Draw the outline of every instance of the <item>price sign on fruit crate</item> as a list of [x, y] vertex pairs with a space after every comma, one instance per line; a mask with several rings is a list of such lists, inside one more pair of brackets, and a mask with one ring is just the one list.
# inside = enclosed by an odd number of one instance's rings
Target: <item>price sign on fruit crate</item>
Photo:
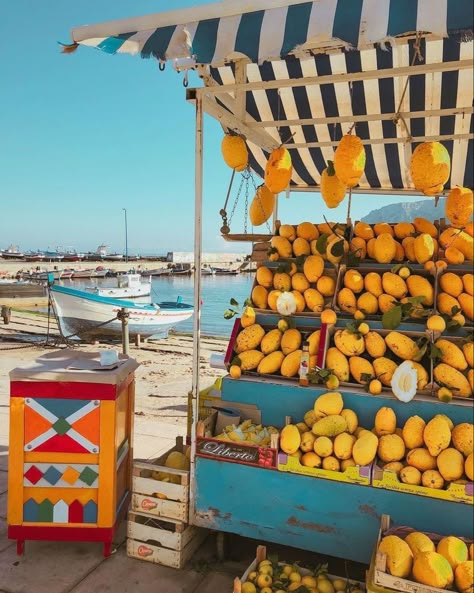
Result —
[[224, 441], [217, 439], [202, 437], [198, 437], [196, 445], [196, 455], [202, 457], [223, 461], [231, 462], [271, 469], [276, 469], [277, 465], [277, 449], [269, 447], [265, 447], [246, 445]]

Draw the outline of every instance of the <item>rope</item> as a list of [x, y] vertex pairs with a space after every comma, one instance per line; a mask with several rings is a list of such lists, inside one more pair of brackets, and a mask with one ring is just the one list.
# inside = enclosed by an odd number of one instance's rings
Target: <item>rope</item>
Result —
[[[400, 111], [408, 88], [408, 84], [410, 79], [410, 75], [408, 75], [404, 86], [397, 110], [393, 119], [396, 126], [400, 120], [401, 121], [405, 129], [407, 136], [407, 140], [411, 139], [411, 135], [409, 131], [406, 123], [402, 116], [400, 115]], [[424, 59], [421, 53], [421, 49], [420, 45], [421, 41], [421, 33], [417, 31], [415, 42], [413, 47], [414, 53], [410, 66], [414, 66], [416, 61], [422, 62]]]
[[351, 208], [352, 194], [352, 187], [350, 188], [349, 189], [348, 207], [347, 214], [347, 220], [349, 224]]

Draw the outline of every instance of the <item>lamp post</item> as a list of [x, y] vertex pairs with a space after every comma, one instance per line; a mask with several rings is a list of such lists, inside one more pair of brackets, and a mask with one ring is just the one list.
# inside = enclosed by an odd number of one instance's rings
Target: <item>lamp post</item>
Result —
[[127, 212], [126, 208], [122, 208], [123, 212], [124, 210], [125, 226], [125, 262], [128, 263], [128, 236], [127, 217]]

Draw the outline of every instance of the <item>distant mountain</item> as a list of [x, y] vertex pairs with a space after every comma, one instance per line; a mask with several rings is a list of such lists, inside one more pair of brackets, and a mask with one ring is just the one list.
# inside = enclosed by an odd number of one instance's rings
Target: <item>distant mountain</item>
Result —
[[422, 217], [431, 220], [436, 220], [444, 217], [445, 209], [445, 202], [446, 198], [441, 198], [438, 203], [438, 207], [435, 207], [435, 201], [432, 199], [421, 201], [407, 202], [388, 205], [376, 210], [371, 211], [368, 215], [362, 218], [363, 221], [368, 223], [387, 222], [394, 223], [404, 221], [410, 222], [416, 217]]

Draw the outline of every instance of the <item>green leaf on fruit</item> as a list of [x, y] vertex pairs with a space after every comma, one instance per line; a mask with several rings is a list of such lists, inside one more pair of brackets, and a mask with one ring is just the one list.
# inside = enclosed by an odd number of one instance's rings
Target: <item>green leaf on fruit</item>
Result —
[[385, 312], [382, 317], [382, 324], [384, 329], [388, 329], [392, 330], [397, 328], [400, 324], [402, 319], [402, 308], [399, 304], [388, 311]]
[[362, 373], [360, 377], [360, 379], [362, 382], [369, 383], [374, 377], [372, 374], [368, 373]]
[[347, 266], [351, 268], [358, 267], [360, 264], [362, 258], [361, 257], [362, 250], [360, 248], [353, 252], [349, 252], [345, 255], [344, 259], [344, 263], [348, 265]]
[[240, 356], [236, 356], [232, 358], [230, 365], [233, 366], [238, 366], [240, 367], [242, 363], [240, 358], [238, 357]]
[[224, 313], [224, 318], [226, 319], [230, 319], [237, 315], [237, 311], [236, 311], [232, 309], [226, 309]]
[[334, 241], [332, 245], [331, 246], [330, 250], [333, 256], [338, 257], [342, 256], [344, 253], [344, 243], [343, 239], [338, 241]]
[[443, 353], [441, 349], [437, 346], [434, 344], [431, 345], [430, 354], [430, 358], [434, 360], [440, 360], [442, 357]]
[[233, 298], [231, 298], [230, 301], [230, 305], [238, 307], [239, 305], [239, 303]]
[[282, 262], [277, 268], [277, 273], [289, 273], [291, 269], [291, 264], [287, 262]]
[[418, 351], [412, 360], [416, 362], [420, 362], [423, 358], [427, 351], [428, 347], [428, 340], [425, 338], [423, 338], [424, 341], [420, 341], [421, 345], [419, 347]]
[[250, 298], [246, 298], [244, 302], [244, 306], [248, 307], [252, 307], [253, 305], [253, 303], [251, 299]]
[[318, 239], [317, 238], [316, 247], [317, 251], [321, 254], [326, 254], [327, 244], [329, 236], [328, 234], [324, 233], [323, 234], [322, 233]]
[[297, 257], [296, 256], [295, 262], [297, 267], [300, 268], [303, 266], [305, 261], [307, 257], [306, 255], [301, 255]]

